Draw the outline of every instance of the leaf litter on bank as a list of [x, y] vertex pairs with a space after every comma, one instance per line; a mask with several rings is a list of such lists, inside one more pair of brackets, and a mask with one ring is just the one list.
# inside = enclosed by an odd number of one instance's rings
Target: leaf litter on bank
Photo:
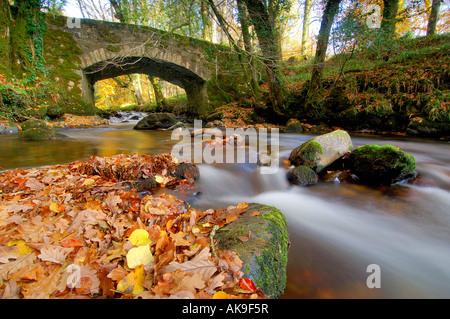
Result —
[[[234, 251], [219, 250], [211, 244], [210, 234], [214, 227], [222, 227], [240, 217], [247, 209], [248, 204], [242, 203], [225, 209], [200, 211], [192, 208], [181, 199], [161, 190], [194, 187], [192, 178], [177, 178], [174, 173], [179, 162], [171, 154], [153, 155], [136, 155], [94, 156], [86, 160], [36, 169], [18, 169], [2, 172], [0, 178], [0, 296], [6, 298], [265, 298], [263, 292], [247, 279], [243, 278], [242, 262]], [[248, 290], [242, 289], [242, 279], [252, 288]], [[145, 197], [140, 192], [142, 185], [146, 185]], [[142, 179], [150, 182], [142, 184]]]

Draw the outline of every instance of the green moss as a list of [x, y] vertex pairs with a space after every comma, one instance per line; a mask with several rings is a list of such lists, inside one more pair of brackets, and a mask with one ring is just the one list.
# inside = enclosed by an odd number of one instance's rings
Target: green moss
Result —
[[308, 167], [312, 169], [316, 168], [317, 164], [317, 160], [319, 155], [323, 154], [323, 149], [320, 143], [313, 140], [308, 140], [308, 141], [299, 146], [298, 148], [294, 149], [289, 158], [291, 162], [294, 166], [303, 165]]
[[317, 154], [323, 154], [323, 149], [320, 143], [319, 143], [315, 141], [310, 141], [303, 147], [302, 148], [303, 156], [304, 160], [308, 161], [312, 161], [316, 158]]
[[119, 52], [121, 50], [120, 47], [112, 45], [109, 45], [105, 48], [108, 50], [112, 52]]
[[32, 140], [45, 140], [50, 139], [56, 136], [55, 133], [47, 129], [37, 128], [32, 128], [23, 131], [19, 133], [19, 137], [23, 139]]
[[300, 185], [304, 186], [308, 185], [315, 184], [318, 182], [318, 177], [316, 173], [310, 168], [306, 166], [300, 165], [288, 172], [287, 177], [290, 182], [295, 185]]
[[22, 123], [21, 126], [22, 130], [24, 131], [32, 129], [41, 129], [50, 130], [50, 128], [47, 124], [47, 123], [41, 120], [34, 119], [30, 119]]
[[414, 175], [415, 173], [416, 164], [414, 156], [403, 151], [392, 145], [384, 145], [382, 146], [369, 144], [357, 148], [351, 152], [349, 156], [345, 160], [345, 164], [346, 168], [350, 169], [351, 173], [356, 175], [361, 182], [369, 184], [392, 184]]
[[[283, 294], [286, 283], [286, 276], [287, 254], [289, 239], [286, 220], [284, 216], [280, 211], [273, 207], [257, 204], [250, 204], [249, 210], [244, 215], [234, 222], [221, 229], [216, 235], [220, 249], [232, 250], [236, 252], [243, 262], [244, 276], [253, 280], [257, 286], [263, 290], [266, 295], [272, 298], [278, 298]], [[248, 236], [250, 230], [251, 234], [249, 240], [244, 242], [238, 237], [243, 236]], [[250, 217], [249, 214], [257, 210], [260, 214], [257, 216]]]
[[[274, 235], [271, 239], [271, 245], [268, 245], [260, 256], [256, 257], [259, 265], [258, 269], [253, 277], [256, 283], [264, 292], [270, 296], [281, 296], [284, 292], [286, 280], [286, 267], [288, 258], [289, 234], [287, 230], [287, 222], [281, 211], [272, 208], [270, 213], [262, 215], [261, 218], [270, 221], [269, 228], [269, 232]], [[266, 266], [270, 264], [270, 268]]]

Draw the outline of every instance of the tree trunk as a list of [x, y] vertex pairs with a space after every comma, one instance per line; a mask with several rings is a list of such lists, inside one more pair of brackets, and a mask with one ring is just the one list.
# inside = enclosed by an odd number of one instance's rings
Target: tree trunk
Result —
[[383, 0], [384, 6], [382, 16], [381, 29], [388, 40], [393, 38], [395, 34], [396, 28], [396, 21], [397, 23], [396, 17], [398, 12], [399, 4], [399, 0]]
[[148, 75], [148, 79], [149, 79], [151, 84], [152, 84], [154, 94], [156, 103], [157, 105], [156, 111], [161, 112], [167, 110], [167, 102], [162, 93], [159, 81], [155, 77]]
[[285, 95], [285, 89], [283, 76], [280, 64], [281, 57], [279, 55], [281, 51], [278, 47], [279, 45], [277, 35], [274, 29], [274, 25], [270, 23], [271, 19], [269, 16], [268, 10], [262, 0], [244, 0], [247, 7], [250, 19], [255, 29], [259, 42], [260, 47], [262, 54], [262, 59], [266, 68], [268, 87], [269, 85], [269, 99], [275, 112], [280, 115], [284, 115]]
[[201, 14], [203, 27], [202, 32], [202, 38], [203, 40], [211, 42], [212, 40], [212, 25], [209, 13], [209, 7], [207, 3], [207, 0], [201, 0]]
[[238, 16], [239, 22], [241, 26], [242, 36], [244, 45], [244, 49], [247, 53], [246, 55], [248, 62], [250, 83], [253, 93], [259, 92], [259, 87], [257, 78], [256, 67], [253, 55], [254, 52], [251, 41], [251, 37], [249, 29], [250, 25], [249, 24], [248, 17], [245, 5], [243, 0], [237, 0]]
[[8, 0], [0, 0], [0, 56], [4, 58], [1, 64], [0, 62], [0, 72], [4, 74], [11, 74], [11, 48], [10, 41], [11, 41], [10, 37], [11, 27], [11, 17], [10, 8]]
[[319, 32], [315, 58], [310, 85], [308, 93], [308, 96], [311, 96], [319, 90], [321, 86], [321, 82], [326, 54], [330, 33], [334, 18], [338, 11], [341, 0], [328, 0], [325, 8], [323, 13], [320, 30]]
[[439, 13], [440, 8], [441, 0], [433, 0], [431, 8], [431, 12], [429, 18], [427, 28], [427, 36], [433, 35], [436, 33], [436, 29]]
[[142, 91], [141, 86], [141, 75], [139, 74], [131, 74], [129, 76], [132, 86], [133, 90], [138, 106], [141, 106], [143, 103]]
[[301, 54], [303, 58], [306, 54], [307, 47], [309, 42], [309, 33], [310, 15], [312, 0], [305, 0], [304, 16], [302, 33]]

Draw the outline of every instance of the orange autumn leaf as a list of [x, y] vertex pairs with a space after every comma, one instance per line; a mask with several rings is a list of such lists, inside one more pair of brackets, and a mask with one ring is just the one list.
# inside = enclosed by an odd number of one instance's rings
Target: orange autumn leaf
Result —
[[250, 279], [245, 278], [241, 278], [239, 284], [240, 288], [245, 290], [253, 292], [256, 291], [256, 286], [252, 280]]
[[84, 246], [83, 242], [80, 241], [75, 239], [69, 239], [71, 238], [60, 241], [60, 245], [63, 247], [67, 248], [74, 247], [82, 247]]

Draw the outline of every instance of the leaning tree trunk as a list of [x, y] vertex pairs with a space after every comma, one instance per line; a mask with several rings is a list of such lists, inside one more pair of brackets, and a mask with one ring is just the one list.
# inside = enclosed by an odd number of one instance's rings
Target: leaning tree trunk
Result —
[[431, 12], [429, 18], [427, 28], [427, 36], [433, 35], [436, 33], [436, 29], [439, 13], [440, 8], [441, 0], [433, 0], [431, 8]]
[[334, 18], [338, 11], [341, 0], [328, 0], [325, 8], [323, 13], [320, 30], [319, 32], [315, 58], [314, 63], [310, 85], [308, 93], [309, 97], [313, 96], [321, 87], [321, 81], [323, 73], [324, 68], [324, 64], [330, 33]]

